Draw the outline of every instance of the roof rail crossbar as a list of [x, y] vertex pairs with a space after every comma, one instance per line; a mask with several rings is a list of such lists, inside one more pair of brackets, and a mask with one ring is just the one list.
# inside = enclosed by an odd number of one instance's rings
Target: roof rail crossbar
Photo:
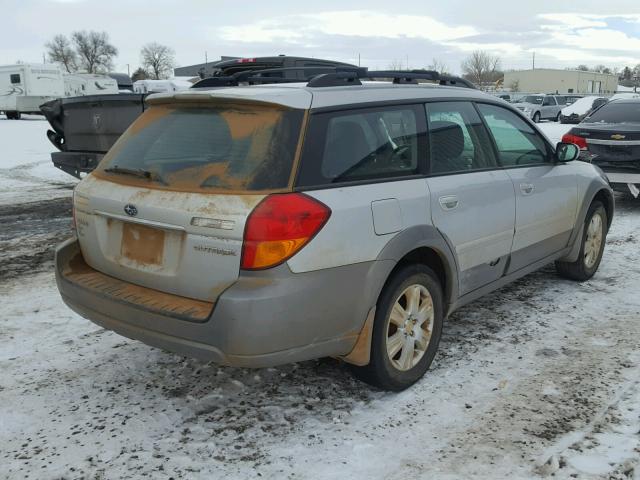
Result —
[[276, 73], [298, 72], [302, 72], [305, 74], [303, 78], [299, 79], [291, 79], [289, 80], [306, 81], [322, 73], [345, 72], [355, 72], [363, 69], [356, 67], [346, 67], [340, 66], [336, 67], [332, 66], [301, 66], [299, 67], [284, 67], [253, 70], [249, 70], [238, 72], [232, 75], [238, 82], [248, 81], [248, 78], [253, 77], [261, 77], [275, 79], [280, 79], [284, 77], [272, 77], [269, 75]]
[[335, 73], [320, 75], [310, 80], [307, 86], [314, 87], [322, 87], [352, 85], [361, 85], [360, 79], [381, 79], [386, 78], [391, 79], [394, 84], [416, 84], [420, 80], [427, 80], [438, 83], [444, 86], [455, 86], [475, 89], [474, 85], [468, 81], [460, 77], [447, 75], [443, 75], [436, 71], [424, 70], [392, 71], [387, 70], [375, 71], [370, 71], [365, 68], [355, 69], [345, 74]]

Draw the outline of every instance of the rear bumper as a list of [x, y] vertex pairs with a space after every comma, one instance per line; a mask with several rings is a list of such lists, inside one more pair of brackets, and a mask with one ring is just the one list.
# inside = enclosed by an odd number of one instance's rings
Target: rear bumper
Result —
[[104, 153], [86, 152], [52, 152], [51, 156], [54, 166], [77, 178], [81, 178], [80, 173], [88, 173], [94, 170], [104, 155]]
[[[372, 272], [382, 271], [371, 262], [301, 274], [292, 274], [286, 265], [267, 271], [241, 275], [238, 281], [219, 297], [209, 316], [202, 321], [191, 321], [174, 314], [168, 309], [150, 308], [145, 302], [139, 303], [134, 295], [132, 301], [124, 301], [69, 277], [69, 264], [81, 255], [77, 240], [71, 239], [59, 246], [56, 252], [56, 281], [62, 297], [66, 304], [80, 315], [105, 328], [144, 343], [180, 354], [226, 365], [245, 367], [265, 367], [322, 357], [347, 355], [353, 348], [369, 311], [378, 295], [369, 288]], [[389, 262], [389, 272], [394, 262]]]

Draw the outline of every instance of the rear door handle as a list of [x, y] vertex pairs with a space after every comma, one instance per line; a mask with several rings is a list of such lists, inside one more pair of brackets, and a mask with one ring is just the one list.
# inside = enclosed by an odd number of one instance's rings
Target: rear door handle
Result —
[[439, 202], [444, 211], [448, 211], [456, 209], [458, 207], [459, 203], [458, 197], [454, 195], [449, 195], [451, 196], [443, 196], [439, 198]]
[[533, 193], [535, 189], [534, 185], [532, 184], [521, 183], [520, 186], [520, 190], [523, 195], [529, 195]]

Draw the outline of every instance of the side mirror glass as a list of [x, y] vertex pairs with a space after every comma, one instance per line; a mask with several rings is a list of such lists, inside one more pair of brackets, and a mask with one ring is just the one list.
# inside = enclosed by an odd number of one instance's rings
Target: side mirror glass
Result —
[[567, 162], [575, 160], [579, 157], [580, 152], [580, 148], [576, 144], [559, 142], [556, 147], [555, 158], [557, 162]]

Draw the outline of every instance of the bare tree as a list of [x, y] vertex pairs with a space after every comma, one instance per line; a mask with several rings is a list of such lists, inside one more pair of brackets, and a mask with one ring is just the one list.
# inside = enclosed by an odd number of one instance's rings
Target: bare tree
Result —
[[512, 81], [509, 87], [511, 92], [519, 92], [520, 88], [519, 83], [519, 79], [515, 79], [517, 80]]
[[403, 70], [404, 66], [404, 64], [402, 60], [398, 59], [394, 59], [389, 63], [388, 68], [389, 70], [396, 71]]
[[109, 38], [107, 32], [85, 31], [77, 31], [72, 34], [72, 40], [75, 46], [81, 68], [89, 73], [95, 73], [109, 71], [113, 66], [113, 59], [118, 53], [116, 47], [109, 43]]
[[140, 67], [134, 71], [131, 77], [132, 81], [134, 82], [140, 80], [144, 80], [149, 78], [149, 74], [148, 73], [144, 68]]
[[461, 67], [465, 78], [480, 86], [489, 82], [494, 82], [502, 76], [501, 67], [501, 62], [500, 57], [492, 55], [488, 52], [480, 50], [476, 50], [469, 55], [462, 63]]
[[156, 42], [153, 42], [143, 46], [140, 54], [141, 58], [142, 67], [155, 79], [167, 78], [171, 75], [175, 62], [174, 56], [175, 54], [174, 50], [167, 46], [162, 45]]
[[600, 73], [609, 74], [611, 74], [611, 69], [602, 64], [598, 64], [600, 65], [596, 65], [592, 70], [592, 71]]
[[71, 43], [67, 37], [63, 35], [57, 35], [50, 41], [45, 44], [49, 61], [60, 64], [65, 68], [68, 73], [75, 72], [77, 69], [77, 55], [72, 47]]
[[426, 68], [429, 70], [433, 70], [438, 72], [442, 74], [448, 74], [449, 70], [447, 64], [443, 61], [439, 59], [433, 58], [431, 64]]
[[576, 67], [576, 70], [581, 71], [589, 71], [589, 69], [587, 65], [581, 64]]

